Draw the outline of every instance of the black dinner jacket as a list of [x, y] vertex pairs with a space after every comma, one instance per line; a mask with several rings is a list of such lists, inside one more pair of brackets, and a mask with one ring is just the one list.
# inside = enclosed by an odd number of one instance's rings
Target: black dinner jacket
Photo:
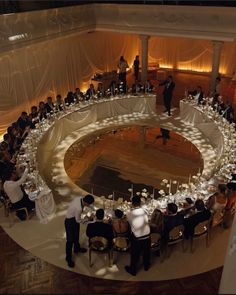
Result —
[[205, 209], [202, 211], [200, 211], [189, 217], [184, 220], [184, 232], [186, 237], [192, 236], [194, 234], [194, 230], [195, 226], [201, 222], [205, 221], [210, 219], [211, 215], [211, 213], [209, 209]]
[[97, 221], [93, 223], [89, 223], [86, 230], [86, 234], [90, 240], [92, 237], [99, 236], [106, 238], [111, 245], [112, 241], [112, 240], [114, 236], [113, 233], [112, 225], [107, 223], [105, 223], [101, 221]]
[[172, 95], [172, 93], [175, 87], [175, 84], [172, 80], [170, 84], [169, 83], [166, 79], [165, 81], [159, 84], [159, 86], [163, 86], [163, 85], [165, 86], [163, 91], [163, 95], [166, 96], [167, 96], [171, 97]]

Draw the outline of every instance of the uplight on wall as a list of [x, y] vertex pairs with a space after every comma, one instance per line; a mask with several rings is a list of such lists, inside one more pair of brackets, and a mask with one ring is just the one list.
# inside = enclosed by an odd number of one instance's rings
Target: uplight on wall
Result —
[[168, 64], [163, 64], [161, 63], [159, 64], [160, 68], [164, 68], [173, 69], [173, 66]]
[[28, 37], [28, 34], [26, 33], [22, 33], [24, 34], [19, 34], [11, 36], [8, 37], [9, 42], [10, 41], [14, 41], [23, 39]]

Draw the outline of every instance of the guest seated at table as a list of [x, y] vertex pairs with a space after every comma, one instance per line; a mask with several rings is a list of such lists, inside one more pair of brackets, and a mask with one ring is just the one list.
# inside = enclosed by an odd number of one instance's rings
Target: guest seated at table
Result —
[[7, 133], [5, 134], [4, 134], [3, 138], [3, 142], [1, 142], [0, 146], [0, 150], [3, 151], [7, 151], [11, 156], [12, 157], [14, 153], [13, 144], [12, 146], [11, 136]]
[[[21, 185], [26, 181], [28, 174], [28, 168], [26, 168], [21, 178], [19, 178], [15, 170], [11, 171], [8, 171], [5, 176], [5, 181], [3, 187], [5, 192], [7, 196], [10, 200], [12, 205], [11, 207], [14, 209], [19, 209], [25, 207], [26, 207], [28, 211], [30, 211], [35, 208], [35, 203], [30, 200], [27, 195], [22, 189]], [[19, 212], [17, 216], [22, 220], [24, 220], [26, 216], [24, 216], [22, 212]]]
[[6, 152], [1, 151], [0, 154], [0, 178], [4, 181], [8, 172], [14, 170], [15, 168], [15, 163], [12, 161], [11, 160], [10, 154], [5, 151]]
[[217, 211], [222, 211], [225, 207], [227, 203], [227, 189], [226, 185], [222, 184], [220, 184], [219, 183], [218, 188], [217, 192], [214, 195], [209, 198], [207, 205], [208, 209], [209, 209], [214, 213]]
[[94, 237], [96, 236], [100, 236], [106, 238], [108, 241], [110, 248], [112, 245], [112, 241], [114, 236], [113, 233], [112, 225], [108, 223], [105, 223], [103, 219], [104, 219], [104, 210], [102, 209], [98, 209], [96, 212], [96, 221], [87, 225], [86, 234], [88, 236], [89, 240]]
[[90, 84], [90, 85], [86, 92], [85, 96], [86, 100], [88, 100], [94, 97], [95, 97], [96, 93], [95, 89], [93, 84]]
[[97, 97], [98, 99], [104, 97], [105, 93], [104, 88], [102, 83], [98, 83], [97, 89], [96, 94], [97, 92]]
[[164, 228], [164, 216], [162, 212], [159, 209], [155, 208], [151, 216], [150, 223], [149, 223], [151, 231], [151, 233], [160, 233], [158, 234], [162, 235]]
[[75, 90], [74, 95], [74, 97], [76, 101], [77, 104], [78, 102], [83, 100], [84, 98], [84, 94], [79, 90], [81, 89], [77, 87]]
[[209, 209], [206, 209], [206, 208], [203, 201], [199, 199], [195, 201], [195, 209], [190, 217], [184, 219], [184, 234], [186, 238], [187, 239], [192, 236], [193, 236], [195, 226], [201, 222], [205, 221], [210, 219], [211, 215], [211, 213]]
[[40, 101], [39, 104], [39, 108], [38, 112], [39, 116], [39, 120], [42, 121], [42, 120], [47, 118], [47, 111], [45, 107], [45, 105], [43, 101]]
[[76, 100], [72, 91], [69, 91], [67, 94], [66, 98], [64, 100], [65, 104], [68, 105], [75, 103]]
[[54, 105], [52, 101], [52, 97], [50, 95], [47, 99], [47, 101], [45, 105], [46, 112], [48, 113], [53, 112], [54, 108]]
[[39, 121], [39, 116], [37, 106], [32, 106], [31, 109], [31, 113], [29, 115], [29, 119], [31, 123], [31, 127], [34, 128], [35, 128], [35, 123], [36, 125]]
[[111, 81], [111, 84], [110, 84], [108, 89], [110, 90], [110, 94], [113, 96], [114, 96], [118, 94], [118, 86], [115, 80]]
[[188, 94], [194, 96], [194, 99], [199, 103], [197, 104], [201, 104], [203, 101], [204, 94], [202, 90], [202, 87], [201, 86], [197, 86], [195, 90], [191, 91], [188, 91]]
[[213, 109], [218, 111], [219, 110], [219, 106], [222, 102], [220, 96], [217, 94], [215, 94], [212, 100], [211, 104]]
[[150, 80], [147, 80], [144, 85], [143, 90], [144, 93], [152, 93], [154, 90], [154, 86], [155, 85], [151, 84]]
[[134, 84], [132, 85], [131, 92], [133, 94], [137, 94], [141, 92], [142, 88], [142, 84], [138, 82], [140, 81], [136, 80]]
[[226, 117], [226, 120], [230, 122], [230, 123], [233, 122], [234, 118], [234, 110], [232, 106], [232, 102], [231, 104], [228, 100], [225, 105], [224, 103], [224, 109], [222, 109], [222, 115], [225, 119]]
[[112, 219], [112, 226], [114, 234], [114, 236], [126, 236], [128, 237], [130, 233], [130, 229], [129, 224], [127, 220], [125, 215], [124, 215], [123, 211], [117, 209], [113, 212], [115, 213], [115, 218]]
[[60, 94], [59, 93], [56, 97], [56, 101], [55, 105], [56, 111], [62, 111], [63, 109], [63, 103], [62, 98]]
[[18, 118], [17, 123], [21, 129], [22, 130], [22, 134], [23, 134], [26, 128], [29, 127], [29, 128], [31, 127], [31, 123], [29, 118], [27, 114], [28, 113], [24, 111], [20, 114], [22, 115]]
[[167, 210], [165, 215], [164, 216], [164, 239], [167, 240], [169, 239], [169, 232], [175, 227], [179, 225], [182, 225], [184, 221], [184, 216], [183, 211], [182, 211], [178, 213], [178, 208], [176, 204], [174, 203], [169, 203], [167, 206]]

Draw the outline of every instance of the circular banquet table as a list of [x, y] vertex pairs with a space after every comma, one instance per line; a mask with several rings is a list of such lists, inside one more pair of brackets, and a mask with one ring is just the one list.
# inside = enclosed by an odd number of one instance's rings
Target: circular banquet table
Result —
[[[24, 148], [27, 152], [27, 145], [31, 146], [30, 152], [35, 151], [35, 155], [37, 159], [36, 170], [35, 174], [47, 184], [55, 195], [68, 198], [87, 193], [83, 189], [79, 187], [70, 179], [65, 170], [64, 165], [64, 160], [66, 152], [73, 143], [79, 141], [88, 141], [105, 131], [109, 131], [122, 126], [160, 126], [178, 133], [193, 143], [202, 154], [204, 164], [204, 168], [201, 174], [193, 175], [189, 182], [182, 185], [182, 189], [176, 192], [176, 194], [167, 196], [159, 200], [152, 200], [149, 210], [151, 213], [156, 205], [164, 209], [169, 200], [181, 204], [185, 198], [191, 194], [194, 200], [200, 196], [206, 200], [213, 192], [208, 191], [208, 184], [217, 186], [220, 181], [226, 182], [229, 181], [231, 172], [234, 168], [235, 148], [235, 137], [234, 126], [230, 124], [209, 106], [200, 107], [196, 105], [194, 101], [180, 100], [180, 114], [171, 118], [156, 109], [156, 98], [154, 95], [136, 96], [127, 96], [117, 97], [95, 101], [86, 101], [79, 104], [67, 107], [61, 112], [51, 114], [50, 118], [41, 122], [37, 128], [31, 132], [24, 145]], [[35, 159], [33, 154], [29, 154], [29, 159], [34, 162]], [[123, 205], [122, 209], [126, 210], [130, 207], [127, 203]], [[98, 207], [102, 204], [100, 198], [97, 198]]]

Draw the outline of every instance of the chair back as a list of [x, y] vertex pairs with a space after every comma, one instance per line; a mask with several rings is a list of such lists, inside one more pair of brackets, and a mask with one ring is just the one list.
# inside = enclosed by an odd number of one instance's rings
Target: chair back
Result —
[[151, 248], [155, 248], [160, 246], [161, 240], [161, 235], [158, 233], [151, 233]]
[[201, 235], [207, 232], [208, 230], [209, 224], [209, 220], [208, 220], [201, 222], [196, 225], [194, 229], [194, 235]]
[[217, 211], [213, 213], [212, 218], [212, 225], [213, 227], [219, 225], [221, 222], [222, 224], [224, 213], [224, 209], [222, 210], [217, 210]]
[[127, 251], [130, 245], [129, 241], [127, 237], [118, 236], [113, 239], [113, 247], [115, 250], [122, 251]]
[[99, 236], [95, 236], [90, 239], [90, 247], [92, 250], [99, 251], [103, 251], [107, 249], [108, 247], [108, 240], [106, 238]]
[[173, 242], [178, 241], [178, 240], [183, 238], [183, 225], [177, 225], [179, 226], [175, 226], [169, 233], [169, 242]]

